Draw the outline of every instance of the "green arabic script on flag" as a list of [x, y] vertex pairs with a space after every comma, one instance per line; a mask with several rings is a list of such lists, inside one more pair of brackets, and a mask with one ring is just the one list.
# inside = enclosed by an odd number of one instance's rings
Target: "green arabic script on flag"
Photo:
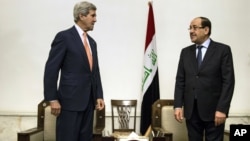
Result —
[[155, 39], [155, 35], [153, 35], [152, 40], [149, 44], [145, 51], [144, 58], [144, 65], [142, 84], [142, 93], [144, 94], [146, 90], [147, 90], [152, 81], [157, 69], [157, 55]]

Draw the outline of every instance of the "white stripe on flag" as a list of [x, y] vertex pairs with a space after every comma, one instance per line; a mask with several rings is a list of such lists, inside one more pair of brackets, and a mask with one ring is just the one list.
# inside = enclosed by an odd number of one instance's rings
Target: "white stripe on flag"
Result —
[[158, 65], [157, 60], [157, 55], [156, 42], [156, 38], [154, 34], [152, 40], [149, 44], [145, 51], [144, 58], [144, 63], [143, 74], [142, 91], [143, 96], [151, 83], [156, 73]]

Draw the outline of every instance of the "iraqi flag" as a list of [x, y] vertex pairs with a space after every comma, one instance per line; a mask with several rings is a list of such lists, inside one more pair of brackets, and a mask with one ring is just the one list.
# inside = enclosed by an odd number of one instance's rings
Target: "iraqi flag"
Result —
[[156, 100], [160, 98], [159, 89], [158, 68], [158, 62], [156, 45], [155, 26], [154, 21], [154, 17], [152, 3], [149, 3], [149, 8], [148, 19], [147, 28], [146, 39], [144, 57], [143, 75], [142, 84], [142, 97], [141, 112], [141, 116], [140, 131], [142, 135], [144, 135], [151, 124], [151, 113], [152, 105]]

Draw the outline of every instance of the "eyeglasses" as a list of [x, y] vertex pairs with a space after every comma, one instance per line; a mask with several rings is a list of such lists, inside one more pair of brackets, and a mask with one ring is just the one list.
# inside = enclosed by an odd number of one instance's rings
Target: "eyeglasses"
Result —
[[195, 31], [199, 29], [200, 29], [205, 27], [192, 26], [188, 28], [189, 31], [193, 29]]

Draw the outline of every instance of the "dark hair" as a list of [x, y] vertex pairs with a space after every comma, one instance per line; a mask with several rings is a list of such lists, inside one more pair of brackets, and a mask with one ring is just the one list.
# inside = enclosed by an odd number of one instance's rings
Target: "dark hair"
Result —
[[204, 17], [200, 17], [201, 21], [201, 26], [204, 27], [208, 27], [209, 29], [208, 35], [210, 36], [211, 35], [211, 31], [212, 27], [211, 22], [208, 18]]

